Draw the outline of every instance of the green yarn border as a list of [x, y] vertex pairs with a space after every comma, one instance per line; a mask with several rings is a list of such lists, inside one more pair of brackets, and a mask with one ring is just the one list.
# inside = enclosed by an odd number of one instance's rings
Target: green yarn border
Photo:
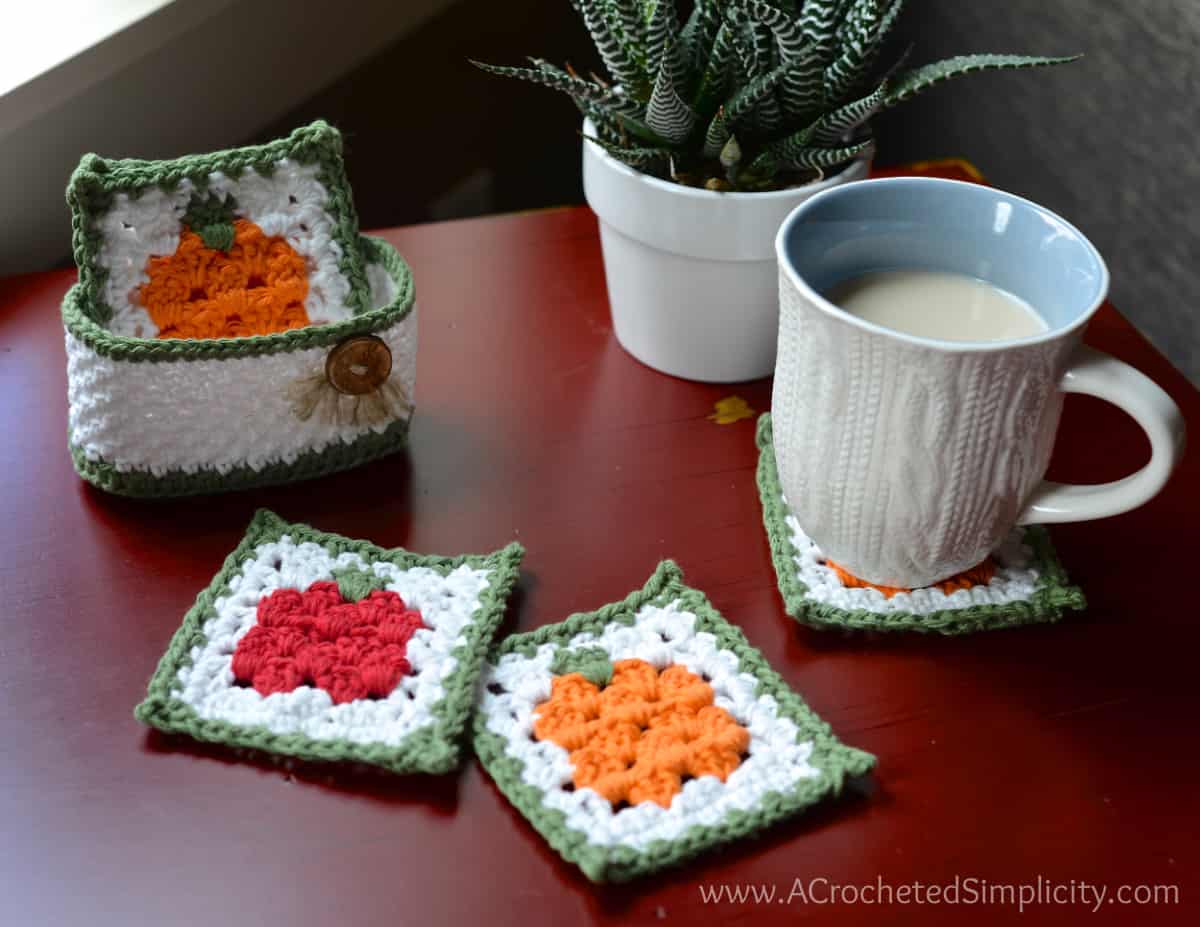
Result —
[[65, 197], [72, 211], [72, 243], [88, 316], [102, 326], [112, 318], [113, 309], [103, 301], [102, 290], [107, 271], [97, 263], [103, 236], [96, 220], [109, 211], [118, 192], [135, 197], [151, 186], [171, 191], [187, 178], [201, 194], [208, 189], [209, 175], [218, 171], [236, 180], [248, 167], [265, 176], [270, 176], [282, 158], [319, 166], [317, 178], [329, 195], [326, 209], [335, 221], [333, 238], [342, 246], [339, 268], [351, 286], [351, 298], [360, 313], [371, 310], [364, 260], [357, 247], [358, 221], [342, 157], [343, 143], [339, 130], [320, 120], [294, 130], [289, 136], [263, 144], [194, 155], [167, 160], [107, 159], [93, 153], [85, 154], [70, 178]]
[[400, 321], [413, 310], [415, 298], [415, 289], [410, 267], [392, 245], [385, 240], [364, 235], [359, 237], [359, 245], [369, 264], [381, 264], [390, 274], [397, 289], [395, 298], [385, 306], [358, 314], [340, 322], [309, 326], [269, 335], [236, 338], [192, 339], [146, 339], [115, 335], [88, 314], [88, 290], [83, 278], [69, 289], [61, 304], [64, 325], [70, 334], [99, 355], [120, 361], [137, 362], [160, 362], [261, 356], [316, 347], [331, 346], [352, 335], [376, 332]]
[[[347, 762], [373, 764], [395, 773], [446, 773], [456, 768], [461, 760], [463, 735], [474, 704], [475, 685], [490, 643], [503, 617], [509, 595], [518, 578], [524, 548], [515, 542], [491, 554], [448, 557], [418, 555], [399, 548], [389, 549], [316, 530], [304, 524], [289, 524], [267, 509], [260, 509], [252, 520], [245, 536], [187, 613], [149, 683], [147, 696], [133, 711], [138, 720], [163, 732], [186, 734], [198, 740], [261, 751], [316, 762]], [[444, 576], [461, 565], [491, 570], [475, 619], [464, 632], [465, 641], [452, 651], [458, 665], [444, 681], [445, 697], [431, 708], [435, 723], [417, 731], [395, 746], [314, 739], [302, 734], [277, 734], [262, 726], [244, 726], [225, 721], [201, 718], [195, 710], [170, 694], [181, 669], [192, 665], [192, 649], [208, 640], [202, 626], [215, 615], [214, 604], [259, 545], [279, 540], [287, 534], [297, 543], [314, 542], [335, 556], [345, 552], [357, 552], [367, 563], [385, 561], [404, 569], [420, 566], [431, 568]]]
[[504, 739], [487, 729], [485, 714], [477, 711], [474, 723], [474, 744], [479, 760], [505, 796], [563, 858], [576, 865], [593, 881], [625, 881], [677, 864], [726, 843], [757, 832], [842, 790], [846, 777], [864, 774], [875, 765], [874, 756], [838, 742], [831, 730], [782, 679], [736, 627], [723, 618], [701, 592], [684, 585], [682, 571], [672, 560], [663, 561], [642, 589], [593, 612], [576, 614], [557, 624], [508, 637], [489, 656], [491, 662], [510, 652], [532, 657], [539, 645], [551, 643], [563, 646], [581, 632], [599, 633], [608, 623], [634, 624], [637, 611], [647, 604], [664, 604], [678, 599], [682, 608], [696, 615], [696, 628], [714, 634], [721, 647], [737, 655], [740, 671], [754, 675], [761, 694], [771, 694], [778, 703], [780, 715], [790, 718], [798, 726], [798, 737], [814, 742], [810, 763], [822, 772], [818, 778], [802, 780], [786, 792], [769, 794], [754, 810], [730, 812], [718, 825], [695, 825], [676, 840], [657, 840], [641, 851], [626, 847], [605, 847], [589, 843], [587, 834], [568, 827], [565, 814], [544, 804], [540, 790], [522, 781], [523, 763], [506, 752]]
[[1071, 584], [1046, 530], [1040, 526], [1026, 526], [1023, 541], [1032, 548], [1035, 568], [1039, 571], [1039, 582], [1028, 600], [992, 605], [976, 605], [921, 614], [909, 612], [876, 613], [865, 609], [844, 609], [809, 599], [807, 586], [797, 577], [794, 561], [796, 553], [786, 522], [787, 511], [778, 477], [770, 413], [764, 413], [757, 422], [756, 442], [760, 452], [757, 473], [764, 523], [780, 591], [787, 613], [799, 622], [821, 629], [834, 628], [875, 631], [907, 631], [953, 635], [1040, 623], [1052, 623], [1061, 620], [1067, 610], [1083, 610], [1087, 605], [1082, 589]]
[[405, 419], [394, 422], [382, 433], [369, 433], [351, 442], [337, 442], [320, 450], [305, 452], [289, 463], [281, 462], [255, 469], [249, 466], [239, 466], [224, 472], [209, 468], [191, 472], [176, 470], [159, 475], [143, 470], [120, 470], [110, 461], [88, 459], [77, 445], [68, 445], [76, 472], [86, 481], [113, 494], [138, 498], [178, 497], [257, 488], [312, 479], [349, 469], [397, 452], [406, 446], [410, 421]]

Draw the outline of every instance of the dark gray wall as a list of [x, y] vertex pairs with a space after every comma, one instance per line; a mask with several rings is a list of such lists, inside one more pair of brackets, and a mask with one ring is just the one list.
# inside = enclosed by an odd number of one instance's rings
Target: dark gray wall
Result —
[[941, 156], [965, 156], [974, 161], [994, 184], [1042, 203], [1075, 223], [1096, 242], [1111, 266], [1113, 303], [1196, 382], [1200, 382], [1200, 0], [912, 0], [897, 30], [914, 43], [912, 64], [965, 52], [1004, 51], [1050, 54], [1082, 51], [1087, 57], [1063, 68], [1034, 72], [971, 75], [937, 89], [877, 120], [881, 159], [891, 162]]

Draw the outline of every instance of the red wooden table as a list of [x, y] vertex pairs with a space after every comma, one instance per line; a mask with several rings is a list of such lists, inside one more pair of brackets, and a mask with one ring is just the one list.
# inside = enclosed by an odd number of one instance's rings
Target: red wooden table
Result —
[[[306, 485], [212, 498], [146, 502], [106, 496], [76, 479], [65, 448], [65, 373], [58, 302], [74, 274], [48, 273], [0, 281], [0, 866], [0, 922], [14, 925], [575, 923], [580, 921], [929, 923], [1002, 922], [1016, 917], [1017, 907], [705, 902], [701, 892], [721, 884], [776, 886], [782, 898], [795, 886], [938, 884], [973, 878], [999, 884], [1068, 883], [1178, 885], [1178, 905], [1102, 907], [1099, 923], [1196, 923], [1198, 855], [1196, 668], [1200, 614], [1194, 589], [1200, 455], [1191, 454], [1164, 494], [1139, 511], [1112, 520], [1053, 529], [1063, 561], [1093, 603], [1086, 614], [1063, 623], [957, 639], [845, 637], [801, 629], [781, 611], [755, 489], [753, 421], [721, 426], [706, 419], [716, 400], [735, 392], [760, 411], [769, 408], [769, 381], [724, 388], [679, 381], [643, 368], [620, 349], [611, 332], [594, 217], [580, 208], [387, 231], [415, 270], [421, 319], [417, 416], [408, 453]], [[420, 552], [489, 551], [517, 538], [529, 549], [507, 629], [535, 627], [624, 596], [670, 555], [847, 742], [878, 755], [878, 770], [855, 794], [716, 855], [628, 886], [596, 887], [555, 856], [470, 760], [458, 776], [397, 778], [312, 767], [287, 770], [146, 732], [130, 714], [181, 616], [239, 538], [254, 509], [265, 504], [287, 519]], [[1149, 453], [1137, 427], [1101, 402], [1070, 396], [1053, 476], [1096, 481], [1127, 473]], [[1110, 307], [1095, 319], [1088, 340], [1147, 371], [1175, 397], [1200, 435], [1200, 395]], [[1031, 924], [1090, 919], [1084, 906], [1032, 905], [1021, 920]]]

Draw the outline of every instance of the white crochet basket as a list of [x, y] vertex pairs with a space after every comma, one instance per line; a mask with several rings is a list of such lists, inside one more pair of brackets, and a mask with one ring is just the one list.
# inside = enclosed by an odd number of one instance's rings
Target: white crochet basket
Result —
[[[417, 341], [412, 276], [405, 262], [388, 243], [360, 235], [341, 161], [341, 135], [322, 122], [267, 145], [159, 162], [84, 158], [69, 185], [79, 279], [63, 301], [69, 388], [69, 442], [76, 469], [84, 479], [110, 492], [138, 496], [169, 496], [254, 487], [310, 478], [357, 465], [403, 447], [411, 418]], [[260, 305], [278, 307], [287, 299], [286, 330], [240, 336], [240, 329], [255, 330]], [[157, 282], [155, 270], [188, 249], [190, 265]], [[196, 319], [220, 337], [184, 337]]]

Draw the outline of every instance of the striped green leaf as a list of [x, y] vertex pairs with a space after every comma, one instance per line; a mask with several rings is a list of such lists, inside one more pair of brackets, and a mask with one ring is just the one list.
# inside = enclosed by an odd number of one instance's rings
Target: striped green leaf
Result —
[[647, 82], [643, 64], [632, 53], [633, 46], [627, 45], [616, 30], [621, 28], [619, 18], [610, 16], [611, 0], [577, 0], [582, 18], [608, 72], [614, 81], [625, 88], [636, 88]]
[[645, 20], [644, 43], [646, 60], [652, 64], [662, 61], [668, 42], [678, 44], [679, 28], [675, 0], [645, 0]]
[[716, 158], [732, 134], [724, 115], [723, 109], [719, 109], [717, 113], [710, 122], [706, 132], [702, 153], [705, 158]]
[[640, 114], [640, 106], [634, 101], [598, 84], [575, 77], [539, 59], [531, 59], [534, 68], [521, 68], [493, 65], [472, 60], [472, 64], [488, 73], [515, 78], [559, 90], [568, 94], [578, 101], [601, 104], [615, 112], [635, 116]]
[[869, 140], [857, 144], [832, 148], [811, 147], [791, 154], [786, 166], [796, 169], [804, 168], [815, 169], [823, 169], [842, 165], [863, 154], [873, 147], [874, 142]]
[[746, 27], [737, 27], [732, 30], [731, 36], [735, 54], [734, 60], [735, 72], [740, 75], [740, 82], [744, 84], [752, 81], [764, 75], [770, 69], [758, 70], [753, 38]]
[[880, 84], [871, 94], [846, 104], [821, 117], [809, 127], [812, 140], [818, 144], [831, 144], [839, 141], [850, 131], [866, 122], [883, 106], [887, 92], [886, 82]]
[[893, 0], [883, 14], [880, 21], [877, 34], [881, 42], [887, 38], [898, 19], [904, 8], [906, 0]]
[[821, 170], [843, 164], [861, 155], [875, 144], [869, 140], [851, 145], [828, 148], [796, 142], [794, 136], [768, 148], [753, 161], [748, 170], [749, 175], [770, 177], [782, 169], [806, 169]]
[[735, 0], [741, 9], [770, 28], [775, 36], [782, 63], [794, 65], [778, 92], [783, 122], [793, 124], [816, 113], [821, 103], [825, 59], [831, 56], [836, 45], [836, 17], [838, 13], [838, 0], [807, 2], [798, 18], [762, 0]]
[[576, 104], [582, 115], [591, 120], [600, 139], [611, 144], [623, 144], [629, 136], [623, 129], [619, 120], [614, 114], [586, 101], [576, 101]]
[[730, 125], [736, 125], [747, 117], [759, 103], [773, 92], [785, 79], [792, 67], [785, 64], [764, 75], [756, 78], [736, 93], [722, 108], [723, 115]]
[[723, 97], [730, 78], [735, 51], [733, 41], [734, 27], [725, 22], [719, 28], [698, 89], [692, 103], [693, 109], [702, 119], [715, 112]]
[[757, 24], [767, 28], [778, 46], [781, 59], [798, 58], [807, 44], [800, 21], [777, 7], [763, 0], [733, 0], [727, 12], [729, 20], [740, 25], [749, 24]]
[[602, 0], [605, 19], [610, 29], [624, 48], [628, 57], [638, 66], [641, 74], [640, 90], [643, 97], [648, 97], [650, 85], [653, 75], [653, 66], [647, 58], [640, 20], [636, 8], [636, 0]]
[[[664, 177], [676, 177], [676, 164], [682, 165], [681, 182], [702, 184], [723, 153], [746, 152], [726, 166], [725, 175], [734, 189], [751, 190], [777, 188], [776, 170], [825, 170], [856, 156], [869, 144], [869, 122], [875, 114], [954, 76], [980, 70], [1039, 67], [1074, 59], [970, 54], [910, 70], [903, 57], [884, 74], [877, 60], [905, 7], [906, 0], [695, 0], [683, 7], [677, 0], [569, 0], [583, 20], [612, 81], [590, 80], [536, 59], [528, 69], [478, 65], [491, 73], [514, 77], [566, 92], [595, 126], [595, 136], [625, 162]], [[686, 23], [679, 23], [680, 9], [688, 12]]]
[[721, 107], [711, 121], [706, 131], [704, 149], [704, 157], [713, 157], [727, 141], [735, 126], [742, 124], [752, 130], [760, 129], [762, 121], [758, 109], [764, 101], [773, 100], [774, 93], [790, 73], [789, 65], [781, 65], [770, 72], [753, 80], [740, 90]]
[[784, 112], [785, 121], [793, 125], [814, 114], [819, 108], [822, 101], [822, 81], [823, 67], [815, 46], [806, 46], [798, 55], [784, 59], [791, 67], [780, 89], [780, 99]]
[[[769, 73], [780, 66], [781, 58], [770, 29], [761, 23], [753, 26], [754, 44], [756, 59], [756, 69], [764, 73]], [[783, 122], [783, 112], [779, 103], [777, 85], [762, 97], [755, 107], [756, 113], [755, 122], [762, 132], [770, 134], [779, 130]]]
[[900, 62], [891, 66], [885, 75], [874, 74], [876, 62], [880, 53], [887, 43], [888, 38], [899, 16], [903, 10], [906, 0], [890, 0], [890, 4], [885, 0], [881, 0], [886, 6], [875, 31], [875, 39], [870, 52], [863, 63], [862, 72], [873, 80], [883, 79], [898, 70], [911, 49], [911, 44], [901, 57]]
[[643, 14], [642, 0], [612, 0], [612, 5], [616, 14], [616, 18], [620, 20], [623, 33], [629, 42], [641, 50], [644, 57], [645, 47], [645, 22]]
[[838, 24], [850, 0], [805, 0], [800, 17], [800, 25], [806, 40], [813, 49], [823, 69], [832, 60], [838, 46], [837, 35]]
[[884, 105], [889, 107], [912, 98], [930, 87], [959, 75], [988, 70], [1019, 69], [1050, 66], [1069, 63], [1083, 56], [1049, 57], [1027, 56], [1003, 54], [977, 54], [949, 58], [903, 72], [890, 81]]
[[[579, 96], [571, 96], [577, 108], [599, 127], [603, 126], [620, 139], [631, 135], [652, 145], [665, 146], [669, 143], [653, 132], [644, 121], [643, 106], [636, 100], [630, 99], [621, 92], [613, 90], [602, 100], [589, 99]], [[565, 73], [542, 59], [529, 58], [534, 67], [545, 72], [555, 81]]]
[[598, 145], [615, 158], [631, 166], [639, 169], [668, 163], [673, 154], [671, 150], [666, 148], [642, 147], [630, 147], [618, 145], [595, 136], [584, 135], [585, 139]]
[[840, 48], [832, 63], [825, 69], [823, 80], [823, 96], [828, 103], [836, 103], [866, 79], [866, 71], [876, 52], [880, 40], [878, 28], [882, 15], [879, 0], [854, 0], [839, 32]]
[[690, 70], [698, 74], [702, 72], [712, 50], [715, 39], [722, 22], [721, 0], [696, 0], [691, 13], [681, 32], [681, 45]]
[[[752, 24], [733, 28], [732, 33], [735, 56], [733, 65], [736, 76], [734, 86], [742, 85], [743, 90], [768, 73], [769, 63], [761, 71], [755, 45]], [[763, 129], [759, 122], [759, 114], [756, 108], [747, 107], [738, 115], [748, 135], [760, 133]]]
[[696, 122], [696, 115], [683, 99], [676, 88], [675, 77], [678, 71], [677, 58], [679, 54], [678, 46], [673, 39], [668, 39], [664, 49], [645, 119], [647, 125], [654, 133], [673, 144], [680, 144], [689, 136]]

